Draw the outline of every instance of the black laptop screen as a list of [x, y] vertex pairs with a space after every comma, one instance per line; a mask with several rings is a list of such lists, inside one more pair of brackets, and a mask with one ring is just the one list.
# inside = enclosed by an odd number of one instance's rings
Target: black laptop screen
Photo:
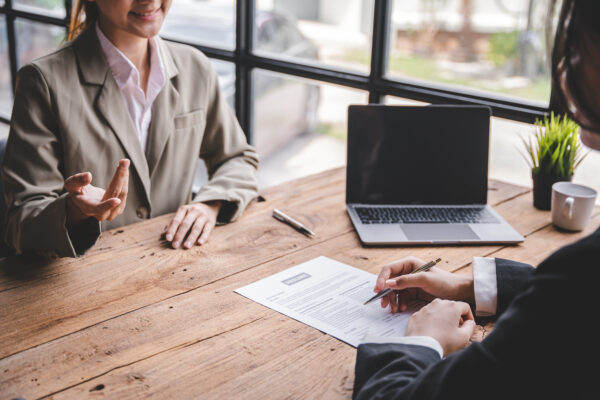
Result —
[[490, 108], [478, 106], [437, 106], [417, 107], [372, 105], [368, 106], [350, 106], [348, 113], [348, 146], [346, 203], [387, 204], [485, 204], [487, 200], [487, 184]]

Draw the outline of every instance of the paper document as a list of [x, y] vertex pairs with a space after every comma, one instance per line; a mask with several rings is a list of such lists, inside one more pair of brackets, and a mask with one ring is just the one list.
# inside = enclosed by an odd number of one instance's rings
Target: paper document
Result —
[[376, 280], [376, 275], [372, 274], [325, 257], [319, 257], [305, 263], [298, 265], [236, 290], [239, 294], [337, 338], [355, 347], [359, 345], [366, 334], [383, 337], [396, 336], [403, 336], [410, 315], [423, 305], [422, 301], [413, 303], [407, 312], [392, 314], [388, 308], [382, 309], [379, 301], [364, 305], [365, 301], [374, 295], [373, 290]]

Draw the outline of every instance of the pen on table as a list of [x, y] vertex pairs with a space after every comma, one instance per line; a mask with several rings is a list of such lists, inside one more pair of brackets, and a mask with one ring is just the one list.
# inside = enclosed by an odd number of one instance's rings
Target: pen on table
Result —
[[315, 233], [301, 223], [290, 217], [279, 210], [275, 208], [272, 215], [274, 218], [291, 226], [302, 233], [310, 237], [315, 236]]
[[[428, 270], [432, 267], [434, 266], [441, 261], [441, 257], [437, 259], [429, 262], [416, 269], [409, 273], [410, 274], [427, 271]], [[370, 303], [375, 300], [379, 299], [393, 292], [395, 290], [387, 288], [389, 289], [382, 290], [374, 296], [365, 302], [364, 305], [366, 305]], [[392, 278], [396, 280], [401, 277], [395, 277], [397, 278]]]

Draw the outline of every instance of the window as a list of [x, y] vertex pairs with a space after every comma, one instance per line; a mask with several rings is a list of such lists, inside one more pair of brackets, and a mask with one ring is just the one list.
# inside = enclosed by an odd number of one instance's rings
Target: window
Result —
[[[495, 117], [530, 123], [548, 111], [550, 85], [548, 57], [562, 0], [246, 0], [175, 0], [160, 34], [166, 39], [189, 44], [201, 50], [213, 61], [225, 99], [233, 107], [248, 138], [258, 149], [264, 171], [270, 165], [288, 165], [270, 176], [261, 176], [262, 186], [297, 176], [299, 163], [308, 173], [319, 169], [313, 155], [324, 149], [327, 156], [320, 169], [345, 163], [346, 105], [373, 103], [440, 103], [485, 104], [492, 108]], [[0, 0], [0, 121], [8, 122], [16, 71], [21, 65], [55, 48], [65, 37], [71, 0]]]
[[459, 1], [443, 0], [394, 0], [391, 17], [388, 65], [389, 76], [393, 79], [405, 79], [426, 84], [439, 83], [449, 90], [470, 90], [482, 96], [491, 95], [501, 96], [513, 100], [547, 107], [550, 96], [550, 69], [549, 64], [555, 14], [553, 5], [557, 2], [553, 0], [524, 1], [520, 0], [463, 0]]

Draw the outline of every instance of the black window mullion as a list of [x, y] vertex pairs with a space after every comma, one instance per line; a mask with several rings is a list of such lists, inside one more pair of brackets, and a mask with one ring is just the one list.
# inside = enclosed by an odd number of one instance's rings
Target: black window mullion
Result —
[[16, 45], [15, 22], [15, 17], [12, 13], [12, 0], [5, 0], [5, 8], [7, 12], [6, 17], [6, 23], [8, 44], [9, 60], [11, 77], [12, 87], [14, 92], [16, 86], [17, 64], [17, 50]]
[[371, 66], [369, 79], [370, 83], [369, 98], [369, 103], [383, 103], [384, 93], [376, 88], [376, 83], [382, 81], [386, 72], [388, 58], [389, 28], [390, 24], [391, 0], [375, 0], [374, 11], [372, 39], [371, 60]]
[[242, 1], [238, 0], [236, 3], [236, 48], [234, 53], [235, 57], [236, 76], [235, 89], [235, 107], [238, 120], [247, 137], [248, 143], [253, 143], [252, 89], [251, 72], [251, 68], [247, 65], [247, 60], [252, 50], [254, 23], [254, 14], [255, 0], [250, 0]]
[[[392, 0], [375, 0], [374, 7], [370, 74], [365, 75], [318, 65], [311, 65], [298, 62], [260, 56], [253, 54], [254, 19], [256, 0], [237, 0], [236, 5], [236, 49], [232, 51], [205, 46], [193, 45], [206, 53], [210, 57], [233, 62], [236, 68], [235, 97], [236, 115], [249, 141], [253, 143], [253, 106], [251, 73], [255, 67], [267, 70], [368, 91], [370, 103], [381, 103], [386, 95], [398, 96], [431, 103], [484, 104], [492, 107], [494, 115], [530, 123], [548, 112], [548, 107], [537, 105], [531, 102], [507, 99], [500, 96], [480, 94], [468, 90], [448, 89], [434, 83], [425, 83], [408, 80], [397, 80], [386, 77], [389, 46], [390, 17], [392, 6]], [[0, 8], [1, 13], [6, 17], [9, 58], [12, 86], [15, 87], [18, 62], [15, 20], [21, 18], [48, 24], [68, 27], [72, 6], [72, 0], [64, 0], [67, 13], [64, 19], [13, 9], [13, 0], [5, 0], [4, 6]]]
[[64, 3], [65, 3], [65, 7], [66, 15], [65, 17], [67, 26], [69, 25], [71, 13], [72, 11], [72, 0], [65, 0]]
[[72, 10], [72, 0], [65, 0], [64, 3], [66, 13], [65, 18], [65, 28], [66, 26], [65, 41], [66, 41], [68, 37], [69, 31], [70, 22]]

